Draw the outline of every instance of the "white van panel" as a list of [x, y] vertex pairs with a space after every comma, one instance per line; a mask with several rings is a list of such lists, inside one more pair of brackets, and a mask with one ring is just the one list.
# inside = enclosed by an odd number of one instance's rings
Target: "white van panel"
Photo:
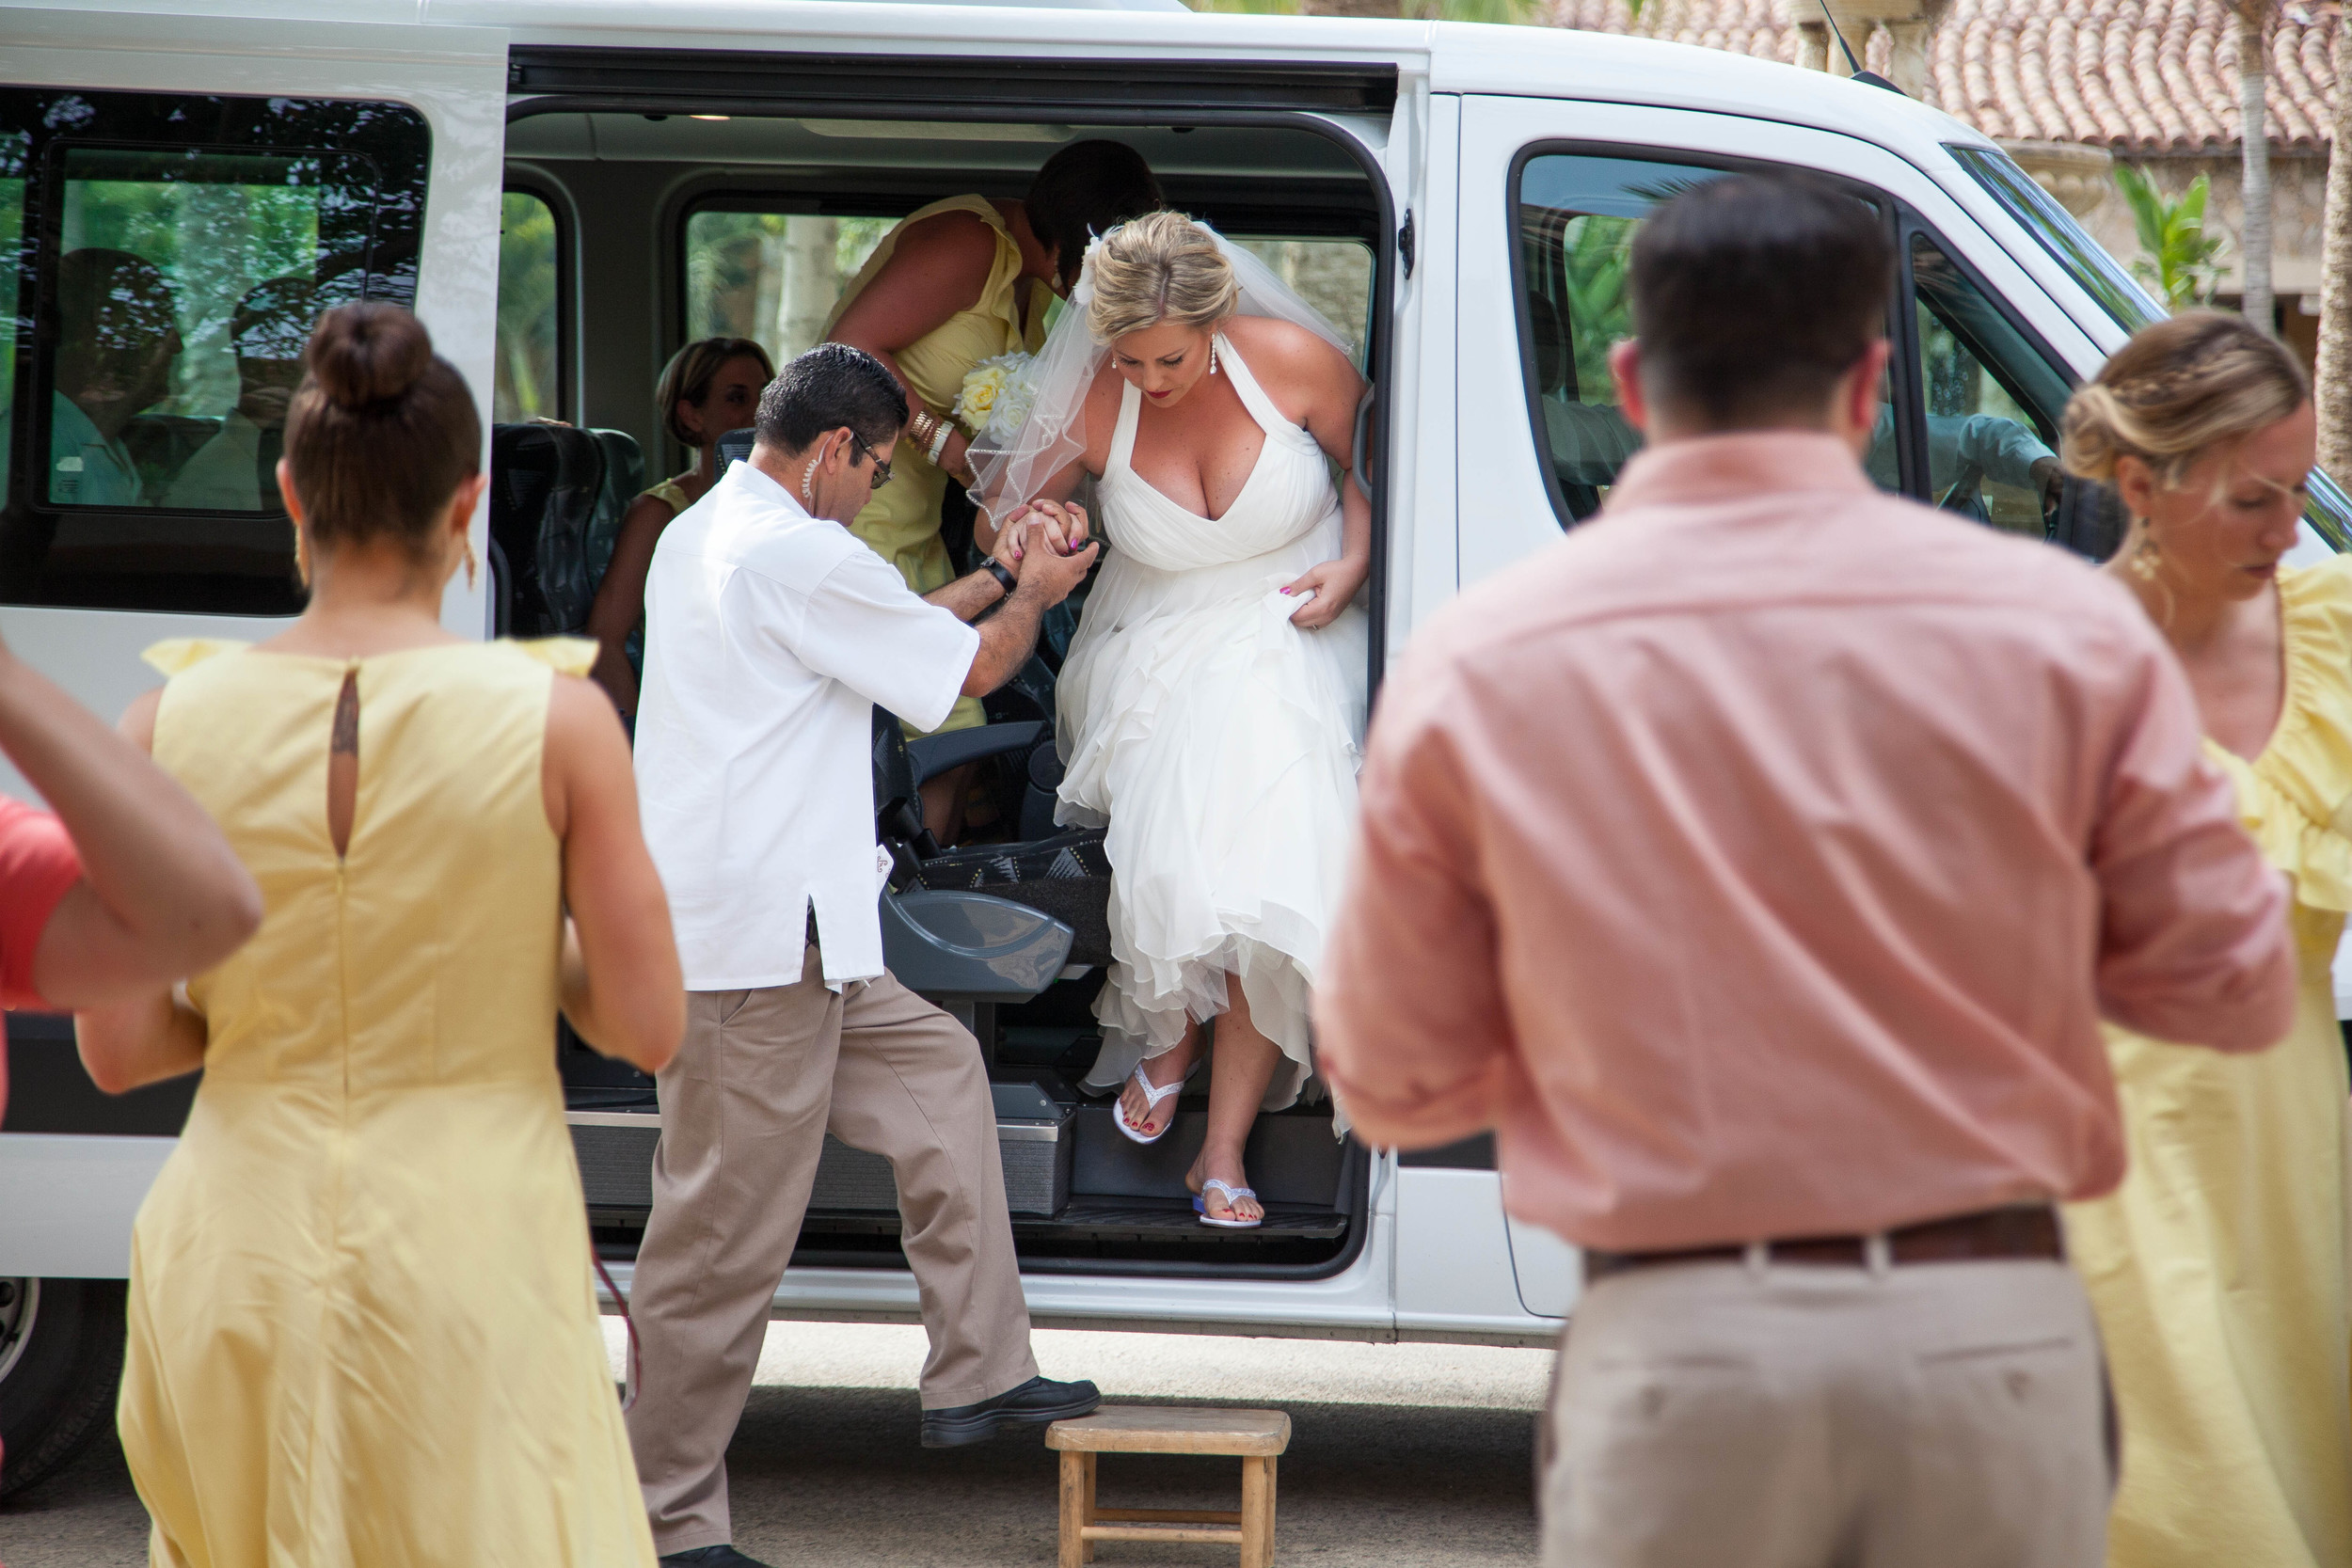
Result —
[[1542, 1338], [1554, 1332], [1557, 1325], [1530, 1315], [1520, 1304], [1497, 1172], [1406, 1166], [1396, 1172], [1396, 1321], [1401, 1337], [1415, 1331]]
[[1573, 141], [1605, 155], [1613, 145], [1631, 155], [1708, 154], [1832, 173], [1870, 185], [1914, 207], [2079, 377], [2093, 373], [2105, 354], [1939, 184], [1919, 167], [1869, 142], [1809, 128], [1743, 116], [1542, 99], [1474, 96], [1463, 100], [1459, 251], [1463, 259], [1459, 286], [1460, 429], [1479, 433], [1478, 451], [1459, 465], [1462, 583], [1478, 581], [1560, 536], [1559, 525], [1547, 498], [1518, 364], [1518, 329], [1509, 236], [1515, 232], [1509, 170], [1522, 149], [1547, 141]]
[[1391, 401], [1388, 429], [1395, 450], [1387, 479], [1394, 500], [1389, 511], [1390, 596], [1387, 656], [1393, 660], [1412, 628], [1455, 593], [1458, 578], [1454, 476], [1458, 464], [1456, 404], [1455, 206], [1460, 99], [1428, 93], [1417, 85], [1398, 105], [1395, 145], [1404, 152], [1406, 186], [1397, 204], [1400, 216], [1412, 214], [1417, 260], [1408, 277], [1398, 261], [1398, 304], [1391, 374], [1379, 395]]
[[177, 1140], [153, 1137], [0, 1133], [0, 1276], [124, 1278], [129, 1273], [130, 1216], [134, 1215]]
[[1511, 1215], [1506, 1222], [1517, 1288], [1522, 1307], [1533, 1315], [1552, 1319], [1567, 1318], [1581, 1293], [1583, 1280], [1581, 1251], [1550, 1231]]
[[[465, 374], [480, 409], [491, 407], [505, 99], [506, 35], [500, 29], [391, 22], [415, 8], [371, 0], [342, 8], [337, 15], [384, 17], [384, 22], [292, 20], [318, 7], [282, 6], [278, 19], [24, 7], [4, 0], [8, 43], [5, 74], [11, 85], [278, 97], [379, 100], [411, 104], [426, 118], [433, 146], [415, 310], [435, 337], [436, 349]], [[489, 625], [486, 572], [471, 586], [458, 574], [444, 597], [442, 622], [460, 636], [482, 637]], [[100, 664], [112, 668], [113, 641], [152, 641], [142, 632], [114, 626], [187, 618], [82, 612], [89, 641], [110, 640]], [[79, 648], [72, 669], [48, 669], [81, 700], [109, 716], [122, 705], [84, 689]], [[283, 623], [239, 618], [240, 631], [207, 633], [259, 640]], [[487, 499], [472, 523], [475, 554], [487, 560]], [[488, 465], [486, 419], [483, 464]]]

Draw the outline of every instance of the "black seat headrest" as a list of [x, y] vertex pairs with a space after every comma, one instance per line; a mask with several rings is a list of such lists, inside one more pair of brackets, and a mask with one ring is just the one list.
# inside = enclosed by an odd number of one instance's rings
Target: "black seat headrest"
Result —
[[588, 561], [588, 537], [604, 477], [604, 449], [593, 434], [573, 427], [533, 423], [493, 426], [490, 529], [505, 562], [513, 635], [529, 639], [575, 631], [584, 624], [596, 590]]

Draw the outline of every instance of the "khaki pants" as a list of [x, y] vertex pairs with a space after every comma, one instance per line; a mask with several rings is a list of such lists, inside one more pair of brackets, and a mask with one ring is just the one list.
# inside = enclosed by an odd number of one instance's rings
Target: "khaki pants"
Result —
[[992, 1098], [977, 1044], [957, 1022], [887, 976], [829, 992], [812, 943], [798, 984], [747, 991], [689, 993], [689, 1022], [678, 1055], [658, 1077], [663, 1129], [653, 1167], [653, 1208], [629, 1293], [642, 1355], [628, 1429], [657, 1548], [663, 1555], [732, 1540], [723, 1454], [741, 1413], [777, 1291], [808, 1202], [824, 1133], [889, 1159], [897, 1180], [904, 1251], [915, 1278], [930, 1348], [919, 1383], [926, 1409], [981, 1402], [1037, 1375], [1012, 1241]]
[[2052, 1260], [1921, 1262], [1884, 1269], [1730, 1262], [1659, 1266], [1609, 1276], [1579, 1302], [1559, 1359], [1542, 1459], [1543, 1564], [1556, 1568], [2101, 1568], [2112, 1477], [2100, 1351], [2087, 1298], [2071, 1268]]

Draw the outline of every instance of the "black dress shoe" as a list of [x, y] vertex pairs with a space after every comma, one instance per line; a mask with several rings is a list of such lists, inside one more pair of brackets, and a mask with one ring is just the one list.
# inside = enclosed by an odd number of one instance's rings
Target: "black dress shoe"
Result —
[[925, 1448], [953, 1448], [992, 1438], [1003, 1426], [1047, 1423], [1089, 1415], [1102, 1403], [1099, 1389], [1089, 1381], [1055, 1382], [1039, 1375], [1010, 1390], [979, 1403], [923, 1411], [920, 1440]]
[[680, 1565], [684, 1568], [768, 1568], [768, 1566], [739, 1552], [728, 1543], [661, 1556], [659, 1560], [662, 1565]]

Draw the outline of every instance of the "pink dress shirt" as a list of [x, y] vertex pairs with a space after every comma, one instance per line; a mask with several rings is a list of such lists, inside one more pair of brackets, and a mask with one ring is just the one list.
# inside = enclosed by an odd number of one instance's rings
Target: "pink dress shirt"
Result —
[[2230, 784], [2202, 752], [2195, 702], [2169, 651], [2128, 594], [2060, 551], [1879, 494], [1834, 436], [1777, 431], [1675, 442], [1634, 458], [1598, 519], [1446, 609], [1412, 641], [1383, 692], [1368, 745], [1354, 884], [1317, 985], [1318, 1062], [1360, 1134], [1379, 1145], [1431, 1146], [1496, 1128], [1508, 1210], [1585, 1246], [1630, 1251], [1875, 1229], [2010, 1203], [2097, 1196], [2121, 1180], [2125, 1146], [2098, 1020], [2227, 1051], [2258, 1051], [2288, 1031], [2296, 987], [2283, 885], [2239, 826]]

